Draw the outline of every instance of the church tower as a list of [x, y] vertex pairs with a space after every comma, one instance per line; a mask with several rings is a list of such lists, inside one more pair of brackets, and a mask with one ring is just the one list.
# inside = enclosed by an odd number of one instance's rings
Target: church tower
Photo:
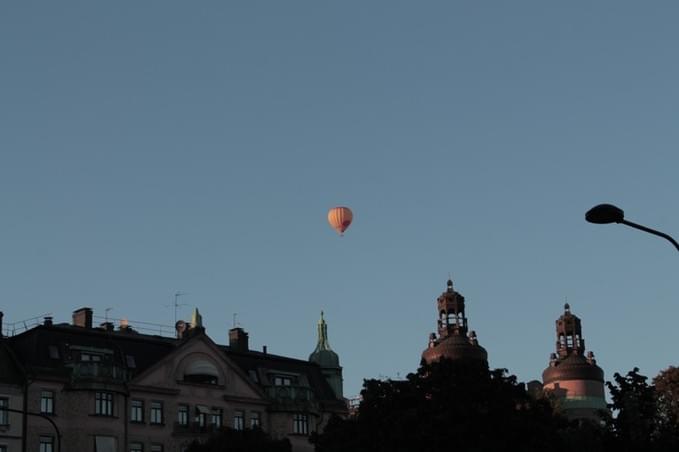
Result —
[[428, 347], [422, 354], [422, 362], [431, 363], [444, 358], [456, 360], [465, 359], [481, 361], [487, 366], [487, 351], [479, 345], [474, 331], [468, 332], [468, 321], [465, 314], [465, 298], [453, 289], [453, 280], [448, 280], [446, 290], [437, 298], [438, 336], [434, 333], [430, 335]]
[[332, 350], [328, 341], [327, 325], [324, 319], [323, 312], [321, 312], [321, 316], [318, 325], [318, 340], [316, 348], [309, 356], [309, 361], [316, 363], [321, 367], [321, 371], [324, 376], [333, 390], [337, 399], [343, 399], [343, 384], [342, 369], [339, 363], [339, 356]]
[[585, 355], [585, 343], [582, 333], [581, 320], [571, 313], [569, 304], [565, 304], [564, 313], [556, 321], [556, 353], [551, 353], [549, 367], [545, 369], [542, 375], [544, 389], [553, 393], [556, 397], [564, 414], [571, 419], [585, 418], [596, 420], [600, 419], [596, 411], [606, 409], [606, 404], [604, 392], [604, 372], [597, 364], [591, 351]]

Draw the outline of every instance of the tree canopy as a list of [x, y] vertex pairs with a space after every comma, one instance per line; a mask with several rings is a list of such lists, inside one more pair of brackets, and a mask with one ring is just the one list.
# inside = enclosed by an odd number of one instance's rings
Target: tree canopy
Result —
[[533, 396], [504, 369], [488, 370], [484, 365], [472, 362], [443, 360], [431, 365], [423, 365], [417, 373], [409, 374], [405, 380], [366, 380], [361, 394], [362, 400], [355, 415], [347, 419], [333, 418], [323, 432], [312, 437], [317, 452], [337, 452], [350, 450], [356, 452], [396, 452], [452, 450], [461, 451], [574, 451], [582, 452], [679, 450], [677, 419], [679, 384], [679, 370], [671, 368], [663, 372], [649, 385], [646, 378], [635, 369], [624, 376], [615, 373], [613, 382], [606, 383], [612, 396], [611, 413], [601, 413], [601, 423], [583, 420], [569, 421], [560, 415], [558, 403], [553, 403], [548, 394]]
[[554, 414], [548, 400], [531, 398], [513, 376], [508, 376], [505, 369], [490, 371], [481, 363], [444, 360], [430, 365], [425, 365], [402, 381], [365, 380], [362, 399], [356, 416], [347, 420], [333, 419], [322, 433], [313, 438], [318, 452], [360, 451], [438, 451], [452, 448], [463, 451], [554, 450], [554, 438], [559, 428], [568, 424], [564, 419]]

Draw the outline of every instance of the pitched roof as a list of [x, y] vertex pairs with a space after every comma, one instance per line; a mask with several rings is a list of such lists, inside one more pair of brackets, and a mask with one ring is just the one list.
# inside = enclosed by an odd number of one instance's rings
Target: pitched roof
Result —
[[[112, 355], [113, 364], [128, 369], [128, 356], [133, 357], [135, 364], [133, 372], [138, 375], [151, 367], [182, 345], [186, 340], [118, 330], [108, 331], [102, 328], [85, 328], [64, 324], [41, 325], [2, 341], [13, 352], [20, 364], [29, 374], [46, 377], [68, 378], [72, 370], [66, 365], [79, 357], [73, 355], [73, 350], [90, 351], [106, 351]], [[237, 351], [228, 346], [218, 345], [217, 349], [240, 368], [244, 375], [251, 375], [250, 370], [264, 374], [275, 372], [289, 373], [303, 376], [317, 400], [330, 407], [342, 409], [344, 402], [337, 399], [317, 364], [302, 360], [254, 351]], [[262, 388], [270, 384], [268, 381], [255, 381]], [[0, 353], [0, 361], [5, 363], [5, 357]]]

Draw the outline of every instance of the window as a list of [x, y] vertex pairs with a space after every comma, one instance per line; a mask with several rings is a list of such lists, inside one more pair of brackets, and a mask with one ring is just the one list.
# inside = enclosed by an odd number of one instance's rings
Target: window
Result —
[[219, 380], [219, 372], [216, 366], [212, 362], [205, 360], [199, 359], [190, 363], [185, 370], [183, 381], [191, 383], [206, 384], [217, 385]]
[[113, 394], [106, 392], [95, 392], [95, 414], [105, 416], [113, 416]]
[[102, 355], [85, 352], [81, 352], [80, 359], [81, 361], [86, 362], [101, 362], [102, 360]]
[[244, 412], [242, 411], [235, 411], [234, 413], [233, 424], [233, 428], [236, 430], [243, 430], [244, 428]]
[[41, 391], [40, 410], [41, 414], [54, 414], [54, 391], [43, 390], [45, 391]]
[[40, 440], [39, 452], [54, 452], [54, 438], [50, 436], [40, 436], [39, 440]]
[[126, 355], [126, 361], [127, 367], [131, 369], [135, 369], [136, 368], [136, 364], [135, 357], [132, 355]]
[[178, 408], [177, 421], [180, 426], [187, 426], [189, 423], [189, 406], [187, 405], [179, 405]]
[[277, 386], [290, 386], [292, 383], [292, 378], [288, 376], [283, 376], [277, 375], [279, 376], [274, 376], [274, 385]]
[[115, 437], [109, 436], [95, 436], [95, 452], [117, 452], [117, 442]]
[[259, 412], [251, 412], [250, 419], [250, 428], [261, 428], [261, 417]]
[[220, 408], [214, 408], [211, 414], [211, 425], [212, 425], [217, 428], [222, 426], [223, 412], [224, 411]]
[[151, 424], [163, 424], [163, 406], [162, 402], [156, 401], [152, 401], [150, 408], [150, 418], [149, 420]]
[[9, 408], [9, 399], [5, 397], [0, 397], [0, 425], [6, 426], [9, 425], [9, 412], [5, 410], [2, 409], [5, 408]]
[[144, 402], [141, 400], [134, 400], [134, 398], [131, 402], [130, 420], [131, 422], [142, 423], [144, 420]]
[[130, 443], [130, 447], [129, 452], [143, 452], [143, 444], [141, 443]]
[[0, 445], [0, 452], [8, 452], [8, 450], [6, 445]]
[[207, 406], [203, 405], [196, 405], [196, 420], [198, 423], [199, 427], [205, 427], [207, 424], [208, 416], [211, 412], [209, 408]]
[[48, 348], [49, 357], [52, 359], [59, 359], [60, 357], [59, 350], [57, 346], [55, 345], [49, 345]]
[[152, 444], [150, 450], [152, 452], [163, 452], [164, 449], [162, 444]]
[[305, 414], [293, 414], [293, 433], [295, 434], [308, 435], [309, 431], [308, 424], [308, 416]]

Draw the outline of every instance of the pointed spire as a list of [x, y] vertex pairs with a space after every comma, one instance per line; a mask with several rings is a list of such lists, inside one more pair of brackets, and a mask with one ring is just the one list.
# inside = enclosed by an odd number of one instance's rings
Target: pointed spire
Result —
[[191, 323], [192, 328], [201, 328], [203, 327], [202, 318], [201, 314], [199, 312], [197, 306], [194, 310], [192, 314]]
[[328, 339], [327, 330], [327, 325], [324, 319], [324, 313], [325, 312], [321, 311], [321, 315], [318, 324], [318, 340], [315, 352], [316, 351], [325, 350], [331, 350]]

